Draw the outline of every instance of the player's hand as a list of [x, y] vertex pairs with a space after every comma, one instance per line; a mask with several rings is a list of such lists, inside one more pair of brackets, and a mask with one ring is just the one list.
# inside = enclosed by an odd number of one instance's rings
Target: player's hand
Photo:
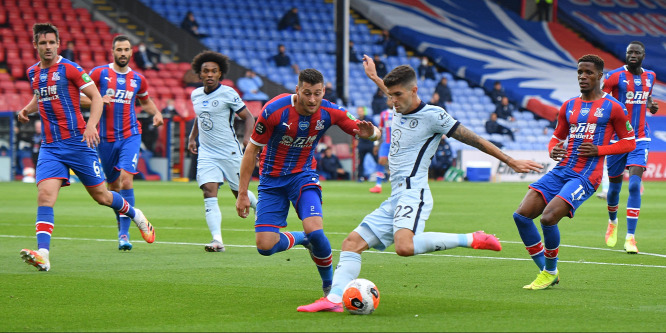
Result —
[[577, 152], [578, 151], [578, 156], [598, 156], [598, 147], [590, 142], [585, 142], [578, 146]]
[[560, 161], [562, 158], [566, 157], [566, 149], [563, 147], [564, 143], [563, 141], [558, 143], [557, 143], [551, 151], [550, 154], [551, 159], [555, 160], [556, 161]]
[[162, 116], [161, 112], [157, 111], [153, 117], [153, 125], [156, 127], [158, 127], [164, 124], [163, 116]]
[[536, 161], [528, 160], [512, 160], [511, 162], [506, 165], [509, 165], [515, 172], [522, 173], [526, 173], [532, 171], [536, 172], [540, 172], [543, 168], [543, 166], [537, 162]]
[[374, 124], [368, 121], [359, 121], [361, 122], [357, 123], [358, 129], [354, 129], [353, 132], [360, 137], [366, 139], [372, 136], [375, 132], [375, 128]]
[[377, 77], [376, 66], [373, 59], [369, 56], [365, 54], [363, 56], [363, 64], [366, 75], [368, 78], [373, 79], [373, 77]]
[[659, 107], [658, 103], [653, 100], [649, 108], [650, 113], [652, 114], [656, 114], [658, 111]]
[[243, 194], [242, 195], [239, 191], [236, 203], [236, 208], [238, 216], [242, 218], [247, 218], [250, 208], [250, 201], [248, 196], [247, 193]]
[[29, 119], [27, 115], [27, 109], [21, 109], [17, 114], [18, 121], [22, 123], [26, 123], [29, 122]]
[[82, 142], [84, 141], [86, 142], [88, 147], [91, 148], [95, 149], [99, 143], [100, 140], [99, 135], [96, 129], [86, 126], [86, 128], [83, 134]]
[[110, 95], [106, 95], [102, 96], [102, 99], [104, 104], [110, 104], [111, 102], [112, 96]]
[[198, 150], [196, 141], [194, 140], [189, 140], [188, 143], [188, 149], [191, 153], [196, 154], [198, 154]]

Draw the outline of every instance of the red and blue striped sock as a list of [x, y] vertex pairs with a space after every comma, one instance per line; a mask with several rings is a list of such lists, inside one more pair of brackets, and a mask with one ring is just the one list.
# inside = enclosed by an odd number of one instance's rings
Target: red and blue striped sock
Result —
[[305, 237], [305, 232], [283, 232], [279, 233], [280, 240], [269, 250], [265, 250], [257, 249], [260, 254], [265, 256], [269, 256], [275, 253], [285, 251], [291, 249], [293, 246], [302, 244]]
[[331, 286], [333, 277], [332, 254], [330, 243], [323, 230], [319, 229], [307, 234], [308, 239], [312, 245], [312, 258], [316, 265], [322, 281], [322, 287], [325, 288]]
[[50, 250], [50, 245], [52, 232], [54, 227], [54, 212], [53, 207], [43, 206], [39, 206], [37, 210], [36, 225], [36, 231], [37, 245], [38, 249], [45, 249]]
[[607, 197], [609, 217], [610, 220], [617, 220], [617, 213], [619, 202], [620, 194], [622, 183], [610, 182]]
[[544, 253], [545, 259], [545, 270], [549, 272], [553, 273], [557, 271], [557, 266], [558, 256], [560, 241], [560, 235], [559, 228], [557, 224], [548, 226], [542, 225], [543, 236], [545, 245], [545, 249]]
[[[127, 236], [128, 241], [129, 239], [129, 230], [131, 223], [131, 219], [123, 214], [118, 213], [118, 222], [119, 230], [118, 237], [121, 237], [123, 235]], [[119, 194], [127, 201], [129, 205], [133, 207], [135, 204], [135, 200], [134, 193], [133, 189], [124, 189], [119, 191]]]
[[543, 246], [539, 232], [533, 220], [514, 212], [513, 217], [519, 232], [521, 238], [528, 252], [539, 269], [539, 270], [543, 270], [545, 266], [545, 260]]
[[135, 211], [132, 205], [129, 204], [119, 193], [112, 191], [111, 192], [113, 196], [113, 200], [110, 206], [109, 206], [120, 214], [128, 217], [132, 219], [135, 217]]

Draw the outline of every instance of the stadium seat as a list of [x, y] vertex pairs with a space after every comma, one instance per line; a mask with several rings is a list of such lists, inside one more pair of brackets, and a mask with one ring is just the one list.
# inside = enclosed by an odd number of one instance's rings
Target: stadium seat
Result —
[[348, 143], [336, 143], [338, 144], [333, 144], [333, 150], [336, 156], [340, 159], [348, 159], [353, 157], [350, 146]]
[[256, 118], [260, 115], [263, 106], [261, 101], [244, 101], [245, 104], [248, 109], [252, 115]]

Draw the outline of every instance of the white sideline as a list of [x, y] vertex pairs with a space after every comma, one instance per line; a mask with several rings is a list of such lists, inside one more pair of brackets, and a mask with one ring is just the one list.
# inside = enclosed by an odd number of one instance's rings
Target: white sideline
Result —
[[[527, 258], [491, 257], [487, 256], [454, 255], [439, 253], [426, 253], [418, 256], [435, 256], [461, 258], [488, 259], [493, 260], [528, 261], [533, 259]], [[666, 265], [652, 265], [636, 264], [614, 263], [610, 263], [586, 261], [581, 260], [577, 261], [559, 260], [559, 262], [581, 264], [603, 265], [616, 266], [642, 267], [647, 268], [666, 268]], [[78, 238], [66, 237], [52, 237], [52, 239], [59, 240], [87, 241], [108, 242], [118, 242], [114, 239]], [[561, 247], [566, 247], [596, 250], [620, 252], [624, 253], [624, 250], [616, 250], [605, 248], [599, 248], [569, 245], [561, 245]], [[175, 242], [167, 242], [157, 241], [153, 244], [183, 245], [200, 246], [206, 245], [203, 243]], [[12, 235], [0, 235], [0, 238], [19, 238], [34, 239], [36, 236]], [[382, 252], [373, 250], [364, 252], [370, 254], [374, 254], [397, 255], [392, 251]], [[225, 247], [250, 248], [255, 248], [255, 245], [235, 245], [225, 244]], [[661, 257], [666, 257], [666, 255], [650, 253], [639, 252], [639, 255], [645, 255]], [[522, 245], [522, 242], [506, 241], [501, 241], [502, 243], [513, 244], [518, 244]], [[297, 247], [296, 250], [305, 250], [305, 248]], [[336, 252], [341, 251], [337, 249], [332, 250]]]

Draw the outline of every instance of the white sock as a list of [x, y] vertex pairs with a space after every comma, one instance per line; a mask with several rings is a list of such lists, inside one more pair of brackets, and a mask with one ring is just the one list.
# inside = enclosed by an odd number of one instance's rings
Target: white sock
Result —
[[209, 229], [214, 240], [216, 240], [222, 243], [221, 229], [221, 225], [222, 215], [218, 205], [218, 199], [215, 197], [211, 198], [204, 198], [205, 208], [205, 212], [206, 220]]
[[456, 234], [432, 232], [424, 232], [413, 237], [414, 249], [414, 254], [420, 254], [443, 250], [451, 249], [459, 246], [470, 247], [473, 240], [472, 234]]
[[250, 202], [251, 209], [252, 208], [256, 210], [257, 203], [257, 199], [255, 195], [250, 191], [248, 189], [248, 195]]
[[342, 295], [346, 286], [351, 280], [355, 279], [359, 276], [361, 268], [361, 255], [357, 253], [349, 251], [342, 251], [340, 254], [340, 258], [333, 275], [332, 286], [331, 290], [327, 298], [330, 301], [334, 303], [342, 303]]

